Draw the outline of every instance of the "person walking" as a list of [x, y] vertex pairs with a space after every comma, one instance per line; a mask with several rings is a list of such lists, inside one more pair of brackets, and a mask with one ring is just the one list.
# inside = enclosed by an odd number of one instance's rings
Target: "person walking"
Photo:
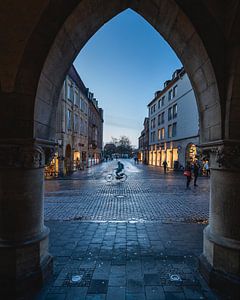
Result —
[[195, 161], [193, 167], [194, 181], [194, 185], [196, 188], [197, 184], [197, 180], [199, 173], [199, 165], [197, 161]]
[[206, 172], [206, 176], [209, 177], [210, 169], [209, 168], [208, 161], [206, 161], [204, 165], [204, 168]]
[[166, 175], [167, 165], [168, 165], [166, 161], [166, 160], [163, 162], [164, 172]]
[[190, 182], [192, 178], [191, 169], [191, 164], [188, 162], [185, 168], [184, 175], [185, 177], [186, 175], [187, 180], [186, 185], [186, 189], [190, 189], [189, 184], [190, 186]]

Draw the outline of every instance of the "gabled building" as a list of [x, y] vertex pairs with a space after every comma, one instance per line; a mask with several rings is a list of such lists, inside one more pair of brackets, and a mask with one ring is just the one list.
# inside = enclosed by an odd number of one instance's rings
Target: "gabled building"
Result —
[[149, 119], [150, 118], [146, 117], [143, 124], [144, 128], [141, 133], [141, 135], [138, 140], [139, 140], [138, 151], [138, 160], [143, 163], [148, 164], [149, 159], [148, 154], [149, 156]]
[[177, 168], [185, 166], [186, 161], [194, 161], [198, 155], [196, 145], [199, 145], [199, 118], [195, 96], [188, 76], [183, 68], [174, 72], [171, 80], [165, 81], [163, 89], [161, 91], [157, 91], [152, 101], [148, 104], [149, 116], [149, 164], [157, 166], [161, 166], [165, 159], [169, 168]]
[[[102, 149], [103, 131], [103, 113], [102, 109], [98, 108], [96, 99], [92, 99], [92, 95], [85, 86], [74, 66], [72, 65], [65, 79], [60, 95], [60, 97], [57, 109], [56, 128], [56, 135], [57, 149], [55, 156], [50, 165], [45, 170], [46, 177], [67, 175], [79, 169], [83, 169], [99, 162]], [[89, 157], [94, 157], [94, 160], [89, 163]]]
[[103, 112], [102, 108], [99, 108], [98, 103], [98, 102], [95, 97], [94, 99], [94, 94], [90, 92], [88, 92], [89, 105], [88, 114], [88, 166], [92, 166], [94, 164], [100, 163], [102, 159], [103, 143]]

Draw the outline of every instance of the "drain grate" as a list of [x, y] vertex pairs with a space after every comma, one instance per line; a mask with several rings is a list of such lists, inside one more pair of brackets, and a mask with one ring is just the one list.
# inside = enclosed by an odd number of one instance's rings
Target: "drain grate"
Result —
[[93, 275], [94, 269], [79, 269], [77, 270], [72, 270], [71, 272], [67, 273], [66, 272], [66, 276], [62, 286], [67, 287], [89, 287]]

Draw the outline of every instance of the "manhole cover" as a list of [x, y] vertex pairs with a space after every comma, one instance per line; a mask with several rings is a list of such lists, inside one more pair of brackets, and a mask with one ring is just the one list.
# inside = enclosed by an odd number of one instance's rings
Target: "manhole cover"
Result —
[[175, 274], [171, 275], [170, 276], [170, 280], [173, 281], [181, 281], [181, 279], [179, 275]]
[[83, 276], [81, 275], [74, 275], [71, 277], [71, 281], [74, 283], [79, 283], [81, 280]]

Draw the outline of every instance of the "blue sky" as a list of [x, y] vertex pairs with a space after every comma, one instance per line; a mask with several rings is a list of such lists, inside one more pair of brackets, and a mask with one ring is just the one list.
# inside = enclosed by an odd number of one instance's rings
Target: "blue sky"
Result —
[[74, 65], [79, 73], [85, 85], [92, 91], [99, 102], [99, 106], [103, 108], [104, 112], [104, 143], [111, 141], [111, 137], [119, 138], [122, 134], [129, 137], [133, 145], [138, 146], [138, 138], [143, 127], [143, 122], [148, 113], [147, 104], [153, 99], [155, 91], [162, 89], [164, 80], [170, 79], [175, 69], [180, 68], [182, 65], [174, 52], [168, 44], [154, 28], [138, 14], [128, 9], [112, 19], [103, 26], [98, 31], [87, 43], [83, 48], [76, 59]]

